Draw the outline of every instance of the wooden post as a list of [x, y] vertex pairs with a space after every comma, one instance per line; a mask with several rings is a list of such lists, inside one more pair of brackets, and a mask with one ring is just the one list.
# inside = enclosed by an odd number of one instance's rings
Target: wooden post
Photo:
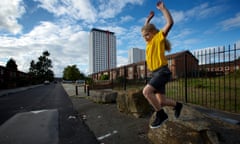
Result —
[[87, 96], [89, 96], [89, 92], [90, 90], [89, 85], [85, 85], [87, 86]]
[[84, 93], [86, 93], [86, 89], [87, 85], [85, 83], [84, 85]]
[[78, 95], [78, 86], [76, 85], [75, 87], [76, 95]]

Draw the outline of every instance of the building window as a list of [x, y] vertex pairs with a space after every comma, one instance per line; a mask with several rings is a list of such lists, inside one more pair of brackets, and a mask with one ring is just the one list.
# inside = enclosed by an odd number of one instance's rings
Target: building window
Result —
[[168, 65], [171, 66], [172, 64], [172, 59], [169, 59], [168, 61]]
[[239, 66], [236, 66], [236, 70], [239, 70]]
[[3, 75], [4, 73], [5, 72], [1, 69], [0, 71], [0, 75]]
[[227, 66], [226, 65], [225, 70], [229, 70], [229, 66]]

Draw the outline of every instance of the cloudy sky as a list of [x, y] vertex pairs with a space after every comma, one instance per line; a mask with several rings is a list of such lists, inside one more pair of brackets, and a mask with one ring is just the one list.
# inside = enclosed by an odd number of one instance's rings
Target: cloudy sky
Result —
[[[86, 74], [88, 73], [88, 55], [89, 33], [92, 28], [107, 30], [114, 32], [117, 38], [117, 66], [126, 65], [128, 61], [128, 49], [135, 47], [145, 49], [145, 44], [141, 36], [140, 30], [147, 16], [152, 9], [156, 13], [152, 21], [160, 29], [165, 22], [161, 14], [156, 8], [156, 4], [157, 0], [3, 0], [0, 4], [0, 65], [5, 66], [7, 61], [12, 58], [16, 61], [19, 71], [28, 72], [31, 60], [36, 60], [41, 55], [43, 51], [49, 51], [53, 66], [53, 70], [56, 77], [61, 77], [63, 69], [69, 65], [77, 65], [80, 71]], [[164, 2], [172, 14], [175, 23], [167, 38], [171, 41], [173, 47], [171, 53], [179, 52], [185, 50], [193, 50], [211, 47], [240, 43], [240, 0], [164, 0]]]

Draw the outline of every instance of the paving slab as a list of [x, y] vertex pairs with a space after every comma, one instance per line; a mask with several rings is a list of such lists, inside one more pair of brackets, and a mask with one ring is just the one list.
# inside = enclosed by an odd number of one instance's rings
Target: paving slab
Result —
[[59, 141], [58, 136], [58, 110], [54, 109], [47, 109], [49, 110], [44, 110], [34, 111], [19, 113], [10, 118], [10, 119], [0, 126], [0, 143], [3, 144], [58, 144]]

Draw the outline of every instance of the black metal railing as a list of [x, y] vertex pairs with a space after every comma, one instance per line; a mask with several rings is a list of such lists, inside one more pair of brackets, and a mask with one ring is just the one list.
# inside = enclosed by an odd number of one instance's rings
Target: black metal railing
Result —
[[206, 107], [240, 113], [240, 72], [239, 68], [240, 64], [240, 48], [235, 45], [233, 46], [213, 48], [206, 49], [193, 52], [193, 54], [198, 60], [199, 64], [197, 70], [191, 71], [186, 71], [192, 67], [191, 63], [187, 63], [188, 61], [186, 56], [184, 60], [185, 62], [185, 69], [182, 73], [183, 77], [174, 80], [167, 85], [167, 92], [168, 96], [176, 100], [183, 101], [187, 103], [191, 103], [201, 105]]
[[[188, 51], [181, 52], [170, 55], [167, 56], [168, 60], [168, 65], [172, 73], [172, 81], [167, 84], [166, 91], [167, 96], [178, 101], [195, 104], [203, 106], [210, 108], [223, 110], [226, 111], [240, 113], [240, 46], [235, 45], [204, 49], [200, 50], [196, 50], [192, 52]], [[118, 68], [110, 71], [115, 71], [116, 76], [112, 79], [113, 89], [124, 90], [135, 88], [143, 88], [151, 76], [151, 72], [146, 70], [146, 63], [142, 62], [138, 63], [129, 65]]]
[[[239, 71], [240, 63], [240, 47], [234, 46], [212, 48], [194, 51], [195, 52], [191, 52], [192, 56], [187, 53], [183, 56], [173, 57], [175, 61], [175, 65], [179, 67], [174, 69], [180, 69], [173, 76], [173, 80], [167, 84], [167, 96], [176, 100], [199, 105], [204, 106], [209, 108], [218, 109], [226, 111], [240, 113], [240, 69]], [[114, 86], [124, 90], [134, 87], [138, 86], [143, 88], [146, 83], [146, 79], [140, 79], [126, 80], [127, 72], [125, 72], [124, 79], [119, 82], [114, 80]], [[191, 61], [195, 59], [196, 63]], [[147, 74], [145, 74], [145, 78], [147, 78]], [[172, 62], [171, 59], [167, 59]]]

